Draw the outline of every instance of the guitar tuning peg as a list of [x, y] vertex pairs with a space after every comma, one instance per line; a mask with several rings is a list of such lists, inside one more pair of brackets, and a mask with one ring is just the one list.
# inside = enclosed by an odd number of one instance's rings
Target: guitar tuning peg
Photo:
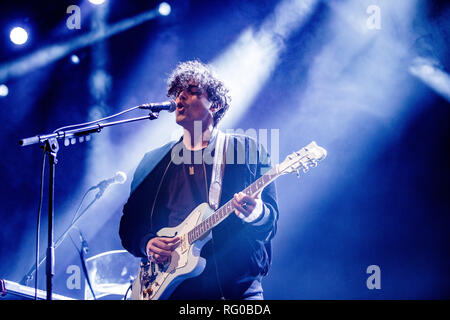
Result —
[[303, 172], [305, 173], [309, 171], [309, 167], [305, 166], [303, 168]]
[[298, 169], [296, 170], [297, 176], [297, 178], [300, 178], [300, 169]]

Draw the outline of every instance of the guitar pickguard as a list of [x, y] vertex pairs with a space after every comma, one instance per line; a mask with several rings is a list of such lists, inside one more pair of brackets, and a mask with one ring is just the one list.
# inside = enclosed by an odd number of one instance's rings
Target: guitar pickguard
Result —
[[[167, 262], [163, 264], [157, 264], [149, 261], [141, 263], [138, 276], [133, 284], [132, 291], [132, 299], [142, 299], [146, 300], [163, 299], [168, 297], [182, 280], [199, 275], [203, 270], [206, 263], [204, 259], [199, 256], [203, 245], [212, 238], [207, 234], [193, 243], [189, 243], [188, 232], [200, 223], [214, 211], [205, 203], [195, 208], [187, 218], [179, 225], [173, 228], [163, 228], [156, 235], [160, 237], [169, 237], [180, 236], [180, 245], [173, 251], [171, 256]], [[140, 291], [137, 296], [134, 291]]]

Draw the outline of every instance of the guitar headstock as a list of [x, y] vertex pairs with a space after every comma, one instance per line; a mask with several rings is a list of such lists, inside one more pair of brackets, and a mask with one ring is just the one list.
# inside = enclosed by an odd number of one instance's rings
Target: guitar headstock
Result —
[[317, 145], [315, 141], [313, 141], [298, 151], [288, 155], [284, 161], [278, 165], [278, 174], [284, 174], [296, 172], [298, 173], [301, 168], [305, 173], [312, 167], [316, 167], [318, 162], [324, 159], [327, 155], [327, 151], [323, 148]]

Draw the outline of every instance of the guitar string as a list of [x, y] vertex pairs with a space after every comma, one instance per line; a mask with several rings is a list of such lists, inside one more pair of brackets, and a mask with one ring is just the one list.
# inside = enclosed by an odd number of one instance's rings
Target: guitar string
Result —
[[[230, 200], [223, 206], [213, 213], [213, 215], [218, 214], [220, 217], [216, 222], [210, 223], [210, 227], [203, 222], [207, 220], [206, 219], [202, 222], [204, 231], [199, 227], [200, 225], [197, 226], [188, 232], [188, 235], [190, 232], [191, 236], [192, 242], [198, 239], [205, 233], [224, 220], [225, 217], [235, 209]], [[270, 183], [274, 178], [278, 174], [275, 172], [272, 174], [267, 173], [263, 176], [262, 176], [248, 187], [242, 191], [248, 194], [253, 194], [251, 187], [255, 186], [258, 190], [263, 188], [258, 187], [258, 183], [261, 183], [264, 187]], [[223, 211], [225, 208], [225, 212], [230, 211], [226, 214], [222, 215], [219, 211]], [[265, 182], [263, 178], [266, 175], [269, 179]]]

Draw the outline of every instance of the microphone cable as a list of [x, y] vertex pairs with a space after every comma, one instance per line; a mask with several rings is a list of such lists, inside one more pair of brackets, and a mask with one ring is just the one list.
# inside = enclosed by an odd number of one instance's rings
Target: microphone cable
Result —
[[85, 255], [88, 251], [87, 244], [83, 237], [80, 229], [76, 226], [74, 226], [79, 232], [80, 233], [81, 247], [79, 250], [77, 246], [71, 235], [69, 233], [69, 237], [72, 243], [77, 251], [79, 255], [82, 267], [83, 272], [94, 300], [97, 300], [94, 290], [92, 286], [86, 264]]
[[[101, 184], [111, 179], [106, 179], [101, 182], [95, 186], [90, 187], [84, 194], [73, 216], [71, 223], [72, 226], [79, 217], [78, 216], [78, 215], [83, 203], [85, 198], [89, 193], [91, 191], [98, 189], [100, 189], [98, 193], [95, 196], [95, 197], [88, 205], [84, 210], [82, 214], [90, 208], [90, 206], [94, 204], [94, 202], [98, 200], [103, 194], [108, 185], [102, 190]], [[122, 184], [123, 183], [127, 180], [126, 174], [120, 171], [119, 170], [113, 178], [116, 182], [111, 182], [110, 184], [118, 183]], [[122, 181], [117, 182], [117, 176], [120, 172], [120, 177], [124, 180]]]
[[73, 225], [76, 219], [81, 208], [85, 198], [89, 193], [91, 191], [95, 189], [95, 187], [92, 187], [88, 189], [84, 194], [75, 212], [71, 222], [71, 225]]
[[35, 295], [34, 299], [37, 300], [38, 277], [39, 259], [39, 253], [40, 231], [40, 219], [42, 207], [43, 194], [44, 180], [45, 169], [46, 151], [44, 146], [44, 150], [42, 158], [41, 176], [40, 181], [40, 192], [38, 210], [37, 216], [36, 231], [36, 236], [35, 259]]
[[125, 294], [123, 298], [123, 300], [127, 300], [128, 293], [132, 288], [133, 283], [132, 282], [126, 291]]
[[112, 115], [96, 120], [95, 120], [88, 122], [61, 127], [53, 131], [53, 133], [56, 133], [62, 130], [64, 130], [92, 124], [94, 124], [98, 123], [102, 121], [108, 120], [112, 118], [116, 117], [139, 108], [139, 106], [135, 106]]

